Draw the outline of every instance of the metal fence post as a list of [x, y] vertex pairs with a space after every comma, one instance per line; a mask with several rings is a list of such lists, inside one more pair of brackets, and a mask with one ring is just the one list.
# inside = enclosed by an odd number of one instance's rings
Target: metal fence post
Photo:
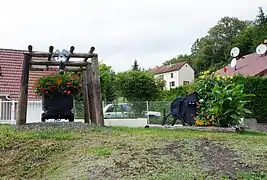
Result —
[[149, 108], [149, 101], [146, 101], [147, 109], [147, 124], [150, 124], [149, 120], [150, 122], [149, 117], [149, 112], [148, 114]]
[[12, 100], [11, 109], [11, 124], [16, 124], [15, 115], [16, 111], [15, 113], [15, 102], [16, 101]]

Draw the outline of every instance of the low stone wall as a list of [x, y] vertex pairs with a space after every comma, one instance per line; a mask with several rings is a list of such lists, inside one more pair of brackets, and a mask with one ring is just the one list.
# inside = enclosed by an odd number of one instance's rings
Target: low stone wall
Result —
[[267, 132], [267, 123], [257, 123], [256, 119], [246, 119], [245, 122], [245, 128], [255, 131], [258, 131]]
[[145, 118], [139, 118], [135, 119], [106, 119], [104, 120], [105, 126], [118, 126], [135, 127], [145, 127], [147, 124], [147, 119]]

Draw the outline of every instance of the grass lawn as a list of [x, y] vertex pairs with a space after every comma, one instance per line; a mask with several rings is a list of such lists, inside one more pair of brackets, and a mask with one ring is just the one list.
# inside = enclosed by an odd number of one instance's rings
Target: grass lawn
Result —
[[123, 179], [127, 180], [134, 179], [142, 179], [146, 180], [153, 179], [165, 180], [200, 179], [267, 179], [267, 134], [261, 133], [244, 133], [246, 134], [205, 132], [191, 130], [150, 128], [99, 128], [87, 126], [80, 129], [70, 130], [69, 127], [53, 127], [40, 130], [31, 129], [17, 130], [8, 125], [0, 125], [0, 179], [104, 179]]

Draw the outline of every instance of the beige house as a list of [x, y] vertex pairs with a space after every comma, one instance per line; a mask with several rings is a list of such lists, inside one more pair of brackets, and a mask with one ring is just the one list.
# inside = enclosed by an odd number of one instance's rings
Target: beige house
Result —
[[194, 79], [194, 70], [185, 60], [184, 62], [180, 62], [175, 64], [164, 66], [153, 68], [152, 71], [153, 72], [155, 73], [157, 77], [164, 79], [166, 83], [165, 85], [165, 89], [169, 90], [169, 89], [178, 87], [185, 84], [192, 82]]

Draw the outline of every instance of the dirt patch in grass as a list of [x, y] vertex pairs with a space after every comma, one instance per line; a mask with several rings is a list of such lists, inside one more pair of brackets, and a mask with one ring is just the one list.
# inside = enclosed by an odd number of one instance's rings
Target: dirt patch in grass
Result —
[[182, 141], [176, 141], [168, 145], [166, 145], [166, 147], [159, 148], [155, 148], [149, 149], [146, 151], [148, 152], [155, 155], [159, 156], [166, 155], [171, 155], [175, 157], [177, 161], [178, 160], [182, 160], [181, 159], [182, 148], [184, 147]]
[[246, 164], [240, 161], [240, 160], [236, 153], [233, 151], [220, 145], [214, 141], [213, 141], [205, 139], [203, 140], [199, 140], [197, 147], [199, 153], [202, 154], [203, 164], [204, 171], [209, 175], [207, 176], [211, 178], [214, 177], [225, 177], [231, 179], [236, 179], [239, 172], [250, 172], [259, 171], [259, 167], [254, 166]]

